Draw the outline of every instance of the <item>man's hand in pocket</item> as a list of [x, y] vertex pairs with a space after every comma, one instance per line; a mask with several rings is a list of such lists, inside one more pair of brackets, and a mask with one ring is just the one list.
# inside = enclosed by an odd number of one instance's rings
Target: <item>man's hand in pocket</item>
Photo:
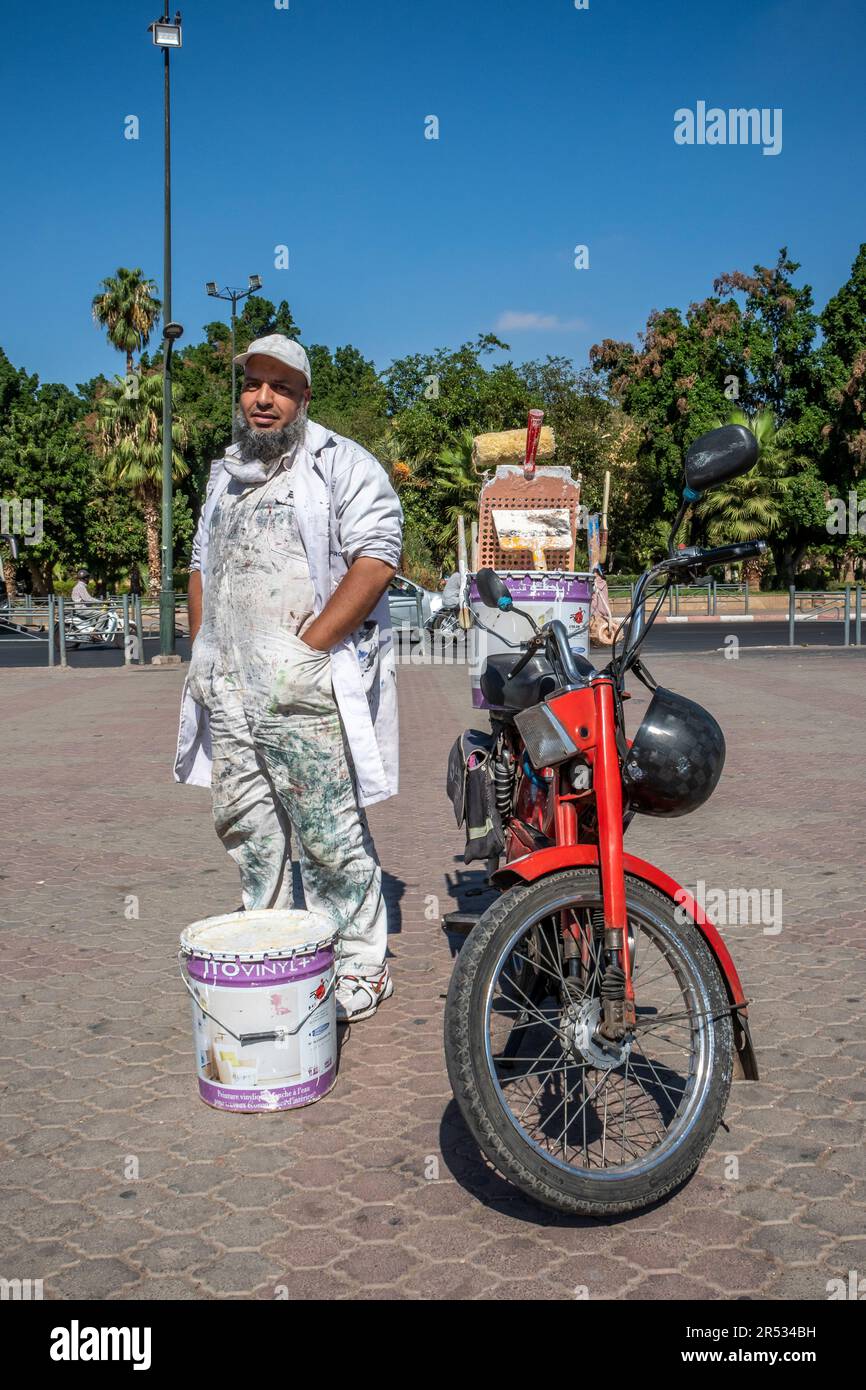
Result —
[[288, 634], [285, 639], [287, 650], [275, 672], [270, 703], [271, 712], [324, 713], [333, 709], [333, 697], [331, 683], [331, 657], [329, 651], [320, 651], [310, 646], [300, 637]]

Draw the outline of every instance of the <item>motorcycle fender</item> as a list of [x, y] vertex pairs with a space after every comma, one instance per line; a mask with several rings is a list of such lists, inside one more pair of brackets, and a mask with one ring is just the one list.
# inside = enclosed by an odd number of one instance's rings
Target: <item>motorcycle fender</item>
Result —
[[[701, 932], [720, 969], [731, 1005], [735, 1042], [735, 1074], [739, 1079], [759, 1080], [758, 1067], [749, 1029], [747, 1003], [739, 977], [729, 952], [716, 927], [693, 897], [672, 878], [659, 868], [629, 853], [623, 853], [624, 871], [656, 888], [686, 912]], [[504, 865], [491, 876], [494, 885], [503, 890], [519, 882], [532, 882], [542, 877], [567, 868], [598, 864], [598, 851], [595, 845], [553, 846], [529, 853]]]

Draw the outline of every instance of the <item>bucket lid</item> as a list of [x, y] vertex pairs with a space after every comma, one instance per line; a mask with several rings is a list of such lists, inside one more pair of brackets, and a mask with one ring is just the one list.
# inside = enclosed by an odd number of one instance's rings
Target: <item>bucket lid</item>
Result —
[[322, 914], [299, 910], [260, 909], [233, 913], [204, 919], [188, 926], [180, 936], [181, 950], [186, 954], [208, 959], [227, 960], [252, 960], [287, 957], [299, 954], [311, 954], [332, 942], [339, 932], [336, 924]]

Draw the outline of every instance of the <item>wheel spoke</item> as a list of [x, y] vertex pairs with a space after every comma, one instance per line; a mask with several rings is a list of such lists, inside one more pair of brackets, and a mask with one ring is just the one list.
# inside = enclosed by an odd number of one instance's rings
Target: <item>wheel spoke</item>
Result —
[[506, 1117], [530, 1146], [556, 1165], [585, 1173], [618, 1168], [636, 1172], [662, 1148], [673, 1147], [687, 1131], [684, 1121], [708, 1083], [707, 1019], [716, 1017], [691, 956], [685, 955], [667, 920], [629, 899], [627, 919], [634, 947], [633, 977], [638, 1001], [638, 1020], [620, 1044], [609, 1044], [597, 1034], [603, 1006], [601, 986], [609, 959], [597, 931], [598, 889], [593, 897], [556, 903], [548, 892], [543, 912], [527, 919], [502, 946], [487, 989], [486, 1019], [488, 1064]]
[[[659, 1076], [656, 1069], [643, 1052], [641, 1053], [645, 1061], [657, 1083], [661, 1087], [670, 1103], [673, 1104], [671, 1095], [664, 1083]], [[678, 1105], [673, 1108], [678, 1110]], [[685, 1086], [682, 1091], [685, 1092]]]
[[532, 969], [541, 970], [558, 984], [562, 982], [563, 976], [555, 974], [546, 967], [522, 955], [519, 951], [515, 950], [512, 954], [513, 957], [522, 961]]

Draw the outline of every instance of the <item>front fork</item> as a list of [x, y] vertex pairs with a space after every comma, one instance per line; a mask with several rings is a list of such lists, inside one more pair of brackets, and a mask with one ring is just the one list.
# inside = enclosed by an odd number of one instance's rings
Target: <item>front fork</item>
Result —
[[[599, 861], [603, 901], [603, 947], [607, 965], [601, 987], [602, 1014], [598, 1032], [610, 1042], [619, 1042], [636, 1023], [635, 1000], [629, 942], [623, 857], [623, 811], [621, 775], [616, 733], [616, 712], [613, 681], [609, 678], [599, 678], [593, 682], [595, 721], [594, 747], [586, 751], [593, 768], [593, 785], [598, 826]], [[565, 925], [565, 958], [572, 958], [572, 970], [577, 966], [578, 957], [583, 975], [590, 963], [590, 943], [582, 930], [576, 938], [573, 928]], [[567, 807], [558, 805], [556, 819], [557, 843], [570, 842], [571, 819], [564, 816]]]

